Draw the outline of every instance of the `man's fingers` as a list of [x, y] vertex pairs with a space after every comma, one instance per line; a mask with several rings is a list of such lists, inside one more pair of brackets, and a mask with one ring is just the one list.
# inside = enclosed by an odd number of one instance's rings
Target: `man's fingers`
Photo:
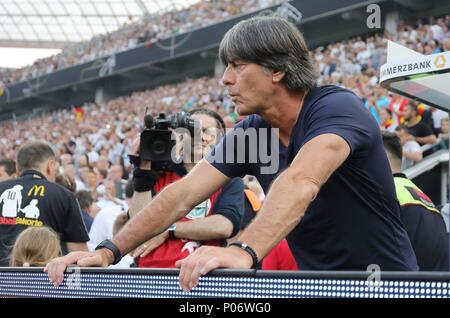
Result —
[[191, 275], [187, 272], [189, 272], [187, 265], [187, 261], [186, 259], [184, 260], [179, 261], [180, 271], [179, 278], [179, 282], [180, 286], [184, 291], [188, 291], [188, 287], [184, 284], [187, 275]]
[[189, 291], [198, 284], [199, 273], [206, 263], [205, 264], [205, 260], [202, 260], [203, 256], [207, 254], [212, 248], [203, 246], [198, 249], [192, 254], [186, 258], [175, 263], [180, 270], [180, 277], [179, 275], [180, 287], [185, 291]]
[[220, 261], [218, 257], [216, 257], [206, 262], [206, 264], [200, 269], [199, 274], [201, 275], [205, 275], [211, 271], [220, 267], [221, 267]]
[[67, 266], [74, 264], [76, 264], [78, 260], [83, 258], [92, 253], [88, 252], [84, 252], [78, 251], [80, 252], [73, 252], [61, 258], [61, 261]]
[[63, 282], [66, 269], [69, 265], [76, 264], [84, 267], [96, 265], [96, 266], [101, 265], [101, 259], [95, 253], [89, 252], [72, 252], [65, 256], [57, 258], [48, 263], [44, 269], [44, 270], [48, 275], [50, 282], [56, 287], [60, 285]]
[[61, 264], [58, 270], [56, 283], [56, 287], [60, 285], [63, 282], [64, 278], [64, 274], [66, 267], [62, 264]]
[[144, 250], [143, 246], [141, 246], [137, 248], [136, 249], [133, 254], [133, 258], [134, 256], [135, 258], [141, 256]]
[[195, 266], [194, 267], [189, 278], [188, 284], [189, 290], [190, 290], [197, 286], [199, 279], [200, 275], [200, 271], [204, 266], [203, 261], [199, 260]]
[[211, 271], [220, 267], [220, 260], [218, 257], [214, 257], [208, 261], [204, 259], [204, 258], [198, 261], [197, 264], [191, 274], [189, 285], [189, 288], [192, 289], [197, 286], [200, 278], [200, 276], [205, 275]]
[[180, 272], [180, 286], [185, 292], [190, 291], [191, 287], [190, 286], [190, 280], [192, 272], [194, 269], [196, 262], [197, 255], [196, 257], [194, 253], [187, 258], [185, 260], [181, 265]]
[[141, 257], [141, 258], [146, 256], [151, 252], [155, 249], [154, 248], [153, 246], [150, 246], [146, 248], [143, 252], [140, 257]]
[[143, 252], [141, 256], [142, 257], [144, 257], [163, 244], [166, 240], [161, 238], [162, 239], [152, 240], [147, 244], [147, 246]]
[[53, 284], [56, 287], [60, 285], [64, 279], [64, 274], [66, 267], [66, 265], [62, 262], [56, 262], [54, 263], [49, 265], [49, 276], [50, 280]]

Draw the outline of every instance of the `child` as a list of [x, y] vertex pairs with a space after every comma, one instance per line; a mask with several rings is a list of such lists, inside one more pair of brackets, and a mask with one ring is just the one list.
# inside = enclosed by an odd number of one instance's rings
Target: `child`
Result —
[[54, 258], [61, 256], [61, 252], [60, 241], [56, 233], [48, 227], [29, 227], [21, 233], [17, 238], [10, 256], [10, 266], [15, 267], [43, 267]]

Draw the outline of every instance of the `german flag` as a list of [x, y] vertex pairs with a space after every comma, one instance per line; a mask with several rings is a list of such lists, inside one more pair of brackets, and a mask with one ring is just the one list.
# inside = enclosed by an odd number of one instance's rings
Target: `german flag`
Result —
[[84, 109], [80, 107], [76, 107], [75, 109], [74, 107], [74, 111], [76, 116], [76, 121], [78, 121], [78, 122], [82, 120], [84, 116]]

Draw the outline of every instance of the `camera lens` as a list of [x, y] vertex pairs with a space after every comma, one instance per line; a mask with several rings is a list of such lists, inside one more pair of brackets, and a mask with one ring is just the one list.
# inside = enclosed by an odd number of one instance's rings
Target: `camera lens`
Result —
[[151, 146], [152, 152], [153, 153], [156, 155], [161, 155], [165, 153], [166, 149], [166, 145], [164, 141], [159, 139], [155, 140], [154, 140]]

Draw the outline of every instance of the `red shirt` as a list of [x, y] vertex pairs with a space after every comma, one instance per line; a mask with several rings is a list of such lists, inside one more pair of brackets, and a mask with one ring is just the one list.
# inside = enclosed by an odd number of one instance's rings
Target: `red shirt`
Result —
[[[143, 258], [139, 258], [138, 263], [138, 267], [153, 268], [175, 268], [176, 261], [185, 258], [195, 251], [200, 245], [207, 245], [222, 246], [222, 240], [217, 240], [202, 242], [178, 239], [168, 240]], [[184, 217], [176, 222], [183, 222], [205, 217], [211, 214], [214, 203], [221, 191], [221, 188], [206, 201], [200, 204]], [[158, 193], [166, 186], [180, 179], [180, 176], [173, 172], [164, 172], [158, 176], [158, 179], [154, 187], [154, 191]]]
[[287, 239], [283, 239], [282, 241], [278, 243], [264, 259], [262, 263], [262, 270], [288, 270], [297, 271], [298, 269], [297, 265], [286, 240]]

